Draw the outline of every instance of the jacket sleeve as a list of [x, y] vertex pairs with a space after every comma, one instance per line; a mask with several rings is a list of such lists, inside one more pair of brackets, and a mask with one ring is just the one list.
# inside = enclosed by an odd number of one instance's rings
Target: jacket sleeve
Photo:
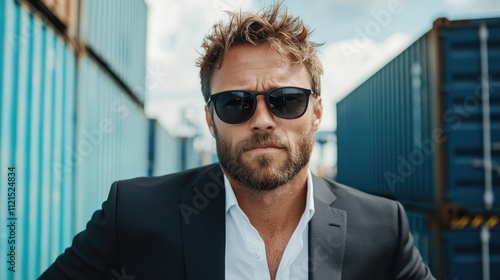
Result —
[[393, 277], [390, 279], [419, 280], [435, 280], [426, 264], [423, 261], [419, 251], [414, 245], [414, 241], [410, 231], [406, 214], [402, 205], [397, 201], [398, 215], [398, 243], [396, 256], [394, 261], [393, 272]]
[[48, 279], [112, 279], [117, 272], [119, 276], [121, 270], [118, 259], [118, 246], [116, 226], [117, 188], [118, 182], [112, 185], [108, 199], [103, 203], [102, 208], [94, 213], [85, 230], [76, 235], [73, 240], [71, 247], [67, 248], [43, 274], [38, 278], [43, 280]]

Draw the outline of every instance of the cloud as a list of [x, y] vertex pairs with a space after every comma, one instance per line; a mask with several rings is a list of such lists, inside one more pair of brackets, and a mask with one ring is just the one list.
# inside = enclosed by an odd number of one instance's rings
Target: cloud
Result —
[[361, 13], [378, 9], [382, 9], [386, 6], [389, 1], [385, 0], [358, 0], [354, 1], [350, 0], [339, 0], [335, 1], [325, 0], [316, 0], [312, 1], [309, 1], [310, 5], [317, 9], [321, 11], [338, 13], [339, 15], [343, 14], [346, 10], [355, 13]]
[[493, 7], [499, 5], [498, 0], [444, 0], [445, 3], [452, 6], [460, 8], [471, 7], [483, 6], [483, 5], [487, 6], [491, 5]]
[[[204, 102], [201, 94], [198, 75], [198, 69], [195, 64], [202, 39], [213, 24], [225, 16], [224, 10], [233, 10], [255, 8], [257, 3], [247, 0], [221, 0], [211, 1], [189, 0], [185, 1], [165, 0], [152, 0], [148, 1], [150, 26], [148, 45], [148, 69], [149, 77], [146, 77], [147, 98], [146, 109], [149, 116], [158, 118], [160, 122], [173, 133], [181, 122], [181, 112], [187, 108], [194, 114], [193, 119], [197, 119], [204, 133], [208, 133], [204, 123]], [[322, 84], [325, 110], [321, 129], [332, 129], [334, 125], [334, 104], [351, 89], [365, 79], [409, 44], [410, 36], [402, 33], [391, 35], [385, 40], [377, 43], [375, 39], [380, 40], [379, 36], [372, 37], [368, 36], [361, 46], [358, 38], [346, 40], [323, 46], [320, 57], [323, 62], [325, 73]], [[344, 47], [349, 45], [354, 46], [348, 56]], [[360, 5], [359, 3], [351, 4], [347, 1], [342, 1], [346, 5]], [[380, 6], [369, 6], [374, 9]], [[377, 1], [378, 5], [383, 1]]]

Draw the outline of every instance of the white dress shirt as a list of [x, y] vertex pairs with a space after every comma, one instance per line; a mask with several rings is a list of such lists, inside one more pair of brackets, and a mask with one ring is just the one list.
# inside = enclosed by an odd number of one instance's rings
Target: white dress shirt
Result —
[[[225, 189], [226, 195], [226, 238], [225, 261], [225, 279], [232, 280], [266, 280], [270, 279], [269, 269], [267, 263], [265, 245], [263, 240], [256, 229], [252, 225], [246, 215], [241, 209], [239, 205], [234, 192], [226, 176], [224, 176]], [[303, 214], [284, 251], [276, 275], [276, 280], [308, 280], [308, 223], [314, 214], [314, 210], [313, 187], [311, 174], [308, 169], [306, 204]]]

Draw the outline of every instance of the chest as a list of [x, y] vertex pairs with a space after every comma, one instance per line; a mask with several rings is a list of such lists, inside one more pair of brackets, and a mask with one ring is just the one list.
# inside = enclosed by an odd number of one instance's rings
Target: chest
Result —
[[269, 232], [260, 232], [249, 224], [237, 226], [234, 220], [227, 219], [226, 222], [226, 244], [225, 267], [226, 279], [239, 279], [243, 280], [264, 279], [307, 279], [308, 269], [308, 230], [307, 223], [302, 226], [298, 226], [290, 230], [286, 230], [270, 234]]
[[268, 266], [270, 277], [272, 280], [276, 279], [276, 275], [285, 250], [290, 240], [291, 235], [286, 234], [282, 234], [282, 235], [274, 237], [268, 238], [263, 239], [265, 246], [267, 264]]

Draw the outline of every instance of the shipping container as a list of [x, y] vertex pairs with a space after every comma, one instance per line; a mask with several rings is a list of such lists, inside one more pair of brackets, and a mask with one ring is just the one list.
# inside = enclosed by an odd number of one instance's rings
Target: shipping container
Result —
[[153, 176], [159, 176], [183, 170], [182, 169], [181, 164], [181, 152], [179, 139], [173, 136], [164, 129], [157, 121], [152, 119], [149, 124], [150, 125], [149, 130], [150, 135], [149, 138], [149, 169], [148, 175]]
[[[74, 232], [70, 231], [75, 212], [74, 205], [74, 192], [75, 176], [73, 168], [63, 174], [60, 163], [70, 155], [65, 147], [75, 146], [75, 114], [76, 56], [67, 43], [50, 27], [45, 24], [40, 16], [35, 15], [16, 1], [8, 0], [0, 2], [0, 173], [0, 220], [2, 224], [0, 228], [0, 279], [36, 279], [40, 271], [44, 267], [69, 245]], [[15, 178], [15, 184], [7, 185], [8, 177]], [[7, 227], [9, 221], [14, 223], [15, 227]], [[11, 246], [16, 246], [12, 255]], [[16, 272], [8, 271], [11, 266]], [[10, 176], [8, 168], [12, 168]]]
[[[106, 199], [110, 185], [116, 180], [147, 175], [148, 153], [148, 119], [145, 115], [142, 104], [119, 76], [91, 51], [78, 48], [82, 45], [54, 20], [46, 18], [49, 11], [41, 12], [41, 3], [49, 5], [54, 9], [64, 1], [28, 1], [6, 0], [0, 2], [0, 177], [2, 183], [0, 190], [0, 220], [4, 224], [0, 229], [0, 279], [36, 279], [71, 243], [73, 236], [84, 228], [92, 213], [101, 207], [101, 203]], [[137, 85], [143, 84], [144, 74], [129, 72], [127, 79], [138, 81]], [[145, 56], [145, 50], [136, 49], [130, 55]], [[59, 10], [53, 15], [64, 16], [64, 10]], [[65, 17], [64, 24], [70, 24], [70, 17]], [[134, 67], [145, 69], [138, 63]], [[13, 183], [8, 187], [8, 177]], [[16, 272], [8, 271], [9, 266]]]
[[500, 18], [453, 21], [439, 19], [434, 22], [433, 28], [355, 89], [337, 104], [338, 181], [368, 192], [400, 200], [407, 208], [426, 209], [431, 212], [439, 208], [464, 208], [471, 212], [500, 211], [500, 93]]
[[106, 199], [111, 185], [113, 181], [147, 175], [148, 163], [148, 119], [139, 105], [135, 103], [109, 74], [90, 58], [82, 56], [78, 63], [77, 116], [76, 145], [73, 147], [71, 161], [65, 165], [74, 167], [77, 171], [76, 211], [75, 228], [76, 232], [83, 230], [93, 212], [101, 207], [101, 203]]
[[179, 137], [181, 153], [181, 169], [184, 170], [193, 168], [201, 166], [202, 164], [200, 156], [195, 148], [195, 142], [198, 136], [191, 136], [187, 137], [183, 136], [184, 137]]
[[80, 16], [78, 36], [79, 41], [105, 65], [128, 90], [133, 93], [140, 103], [144, 103], [145, 95], [146, 61], [147, 11], [147, 7], [143, 0], [80, 0]]
[[202, 162], [202, 152], [197, 150], [195, 147], [195, 142], [198, 138], [198, 134], [188, 135], [177, 135], [169, 132], [162, 127], [157, 120], [151, 119], [149, 125], [149, 166], [148, 175], [153, 176], [159, 176], [180, 171], [201, 166], [201, 165], [213, 163], [212, 161], [208, 162]]
[[[494, 279], [500, 279], [500, 227], [498, 224], [498, 217], [494, 216], [489, 218], [478, 216], [469, 217], [464, 216], [454, 221], [449, 225], [443, 225], [437, 220], [430, 216], [419, 213], [408, 212], [407, 214], [411, 230], [413, 234], [416, 246], [419, 250], [424, 260], [429, 266], [434, 276], [438, 279], [464, 279], [471, 280]], [[483, 244], [482, 240], [486, 231], [489, 236], [489, 240], [485, 242], [487, 250], [483, 250]], [[483, 267], [483, 259], [488, 259], [488, 266]], [[485, 272], [482, 270], [486, 270], [489, 277], [484, 278]]]

